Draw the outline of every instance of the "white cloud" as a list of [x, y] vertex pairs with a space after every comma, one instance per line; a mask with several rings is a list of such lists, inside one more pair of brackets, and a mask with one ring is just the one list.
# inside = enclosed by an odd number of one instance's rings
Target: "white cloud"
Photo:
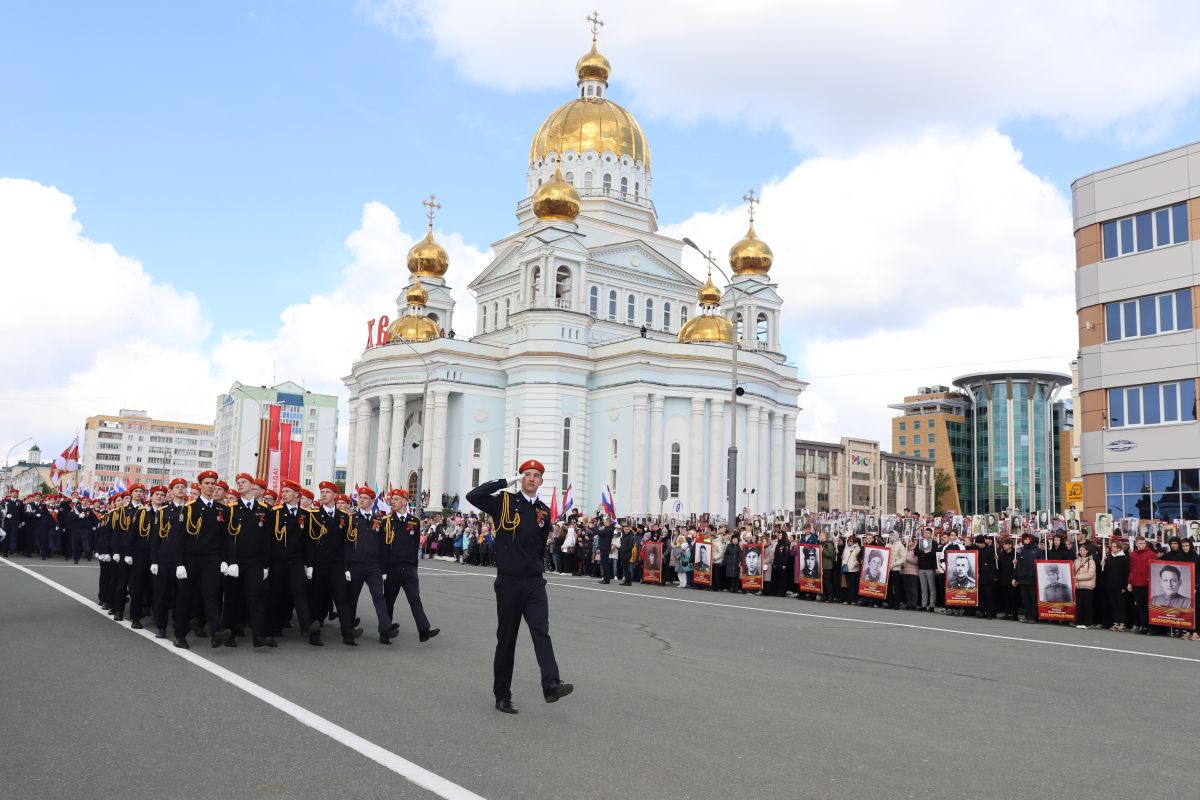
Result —
[[[780, 125], [801, 144], [832, 152], [946, 125], [971, 131], [1026, 117], [1046, 118], [1074, 135], [1113, 127], [1121, 136], [1147, 142], [1163, 136], [1200, 87], [1200, 5], [1189, 2], [1045, 2], [1034, 0], [988, 3], [959, 0], [830, 0], [800, 3], [789, 0], [700, 4], [671, 0], [649, 4], [635, 0], [611, 0], [605, 6], [601, 50], [612, 61], [620, 95], [641, 112], [672, 120], [719, 119], [756, 127]], [[423, 36], [470, 81], [511, 91], [570, 85], [570, 67], [588, 46], [585, 16], [593, 6], [579, 2], [548, 4], [534, 0], [488, 3], [477, 0], [361, 0], [360, 7], [368, 18], [404, 36]]]

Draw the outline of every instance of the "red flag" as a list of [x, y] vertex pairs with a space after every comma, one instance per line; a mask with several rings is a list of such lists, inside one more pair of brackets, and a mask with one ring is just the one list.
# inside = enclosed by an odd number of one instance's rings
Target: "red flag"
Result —
[[557, 491], [551, 491], [551, 501], [549, 509], [549, 513], [551, 522], [556, 522], [558, 517], [557, 504]]

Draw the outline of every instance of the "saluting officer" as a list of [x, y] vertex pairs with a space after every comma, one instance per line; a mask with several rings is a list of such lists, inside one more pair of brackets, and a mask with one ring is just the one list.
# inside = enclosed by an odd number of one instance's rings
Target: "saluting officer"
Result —
[[329, 606], [331, 599], [336, 609], [343, 643], [349, 646], [358, 646], [356, 639], [362, 635], [362, 629], [354, 627], [354, 614], [347, 601], [348, 583], [345, 578], [345, 545], [351, 522], [350, 513], [336, 507], [337, 485], [325, 480], [319, 484], [320, 504], [311, 511], [309, 532], [305, 552], [305, 575], [308, 580], [309, 608], [318, 619]]
[[[495, 707], [505, 713], [518, 713], [511, 701], [511, 683], [517, 638], [522, 616], [529, 627], [541, 675], [541, 684], [546, 702], [555, 702], [573, 691], [573, 684], [561, 682], [549, 634], [548, 601], [544, 576], [544, 550], [550, 529], [549, 509], [537, 496], [544, 472], [544, 466], [534, 459], [521, 464], [517, 477], [496, 479], [473, 489], [467, 494], [467, 501], [494, 518], [496, 529], [494, 548], [497, 576], [494, 586], [497, 600], [498, 629], [494, 665], [494, 683]], [[519, 492], [499, 491], [513, 483], [518, 483]]]
[[320, 623], [310, 616], [306, 588], [304, 553], [309, 532], [309, 512], [299, 509], [300, 487], [295, 481], [283, 480], [280, 493], [282, 502], [272, 507], [269, 519], [269, 531], [272, 535], [270, 546], [269, 581], [270, 598], [267, 625], [274, 635], [280, 635], [284, 625], [291, 617], [291, 610], [294, 605], [302, 634], [309, 637], [310, 644], [321, 646], [319, 637]]
[[406, 491], [396, 488], [389, 493], [391, 511], [385, 522], [383, 579], [385, 597], [389, 618], [394, 619], [394, 607], [399, 591], [403, 589], [418, 630], [420, 642], [425, 642], [439, 634], [441, 629], [432, 628], [424, 611], [419, 589], [418, 566], [418, 556], [420, 544], [420, 519], [406, 513], [409, 497]]
[[[224, 554], [225, 578], [225, 604], [223, 610], [223, 627], [225, 631], [226, 646], [237, 647], [233, 631], [243, 617], [250, 624], [253, 647], [278, 646], [273, 638], [267, 635], [264, 614], [264, 595], [269, 572], [268, 561], [272, 537], [267, 525], [270, 508], [257, 500], [258, 492], [253, 476], [240, 472], [234, 480], [239, 498], [230, 508]], [[231, 491], [226, 499], [234, 499]]]
[[368, 588], [377, 616], [380, 643], [389, 645], [399, 626], [393, 623], [387, 608], [383, 587], [382, 572], [384, 549], [383, 516], [372, 512], [376, 492], [365, 485], [358, 490], [358, 509], [352, 514], [351, 525], [346, 537], [345, 548], [345, 577], [348, 583], [348, 609], [350, 618], [357, 617], [357, 602], [364, 583]]
[[[215, 490], [218, 477], [216, 471], [206, 470], [198, 474], [199, 497], [185, 504], [182, 512], [184, 533], [181, 543], [181, 561], [176, 567], [177, 589], [178, 593], [175, 615], [175, 647], [189, 649], [186, 637], [193, 611], [199, 612], [202, 607], [210, 631], [210, 645], [217, 648], [227, 639], [225, 631], [219, 629], [221, 618], [219, 600], [221, 573], [219, 568], [227, 534], [226, 525], [230, 512], [227, 506], [216, 501]], [[195, 627], [198, 635], [203, 631], [203, 623], [197, 618]]]

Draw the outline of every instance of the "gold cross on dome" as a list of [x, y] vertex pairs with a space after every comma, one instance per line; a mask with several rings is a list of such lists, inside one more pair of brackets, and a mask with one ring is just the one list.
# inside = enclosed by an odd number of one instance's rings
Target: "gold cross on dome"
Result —
[[751, 225], [754, 221], [755, 207], [760, 201], [756, 196], [754, 188], [750, 188], [747, 194], [742, 197], [748, 206]]
[[591, 23], [591, 30], [593, 37], [593, 44], [595, 44], [599, 30], [605, 23], [601, 20], [597, 11], [593, 11], [591, 15], [585, 18], [587, 21]]
[[427, 201], [422, 201], [422, 205], [429, 208], [427, 215], [429, 222], [429, 226], [432, 231], [433, 222], [436, 211], [442, 208], [442, 204], [434, 202], [436, 201], [435, 195], [431, 193]]

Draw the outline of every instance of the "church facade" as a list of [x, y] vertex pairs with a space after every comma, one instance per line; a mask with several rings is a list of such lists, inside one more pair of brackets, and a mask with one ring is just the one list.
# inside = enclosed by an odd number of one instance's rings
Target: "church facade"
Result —
[[[536, 458], [546, 465], [543, 495], [571, 488], [575, 508], [589, 514], [599, 506], [602, 488], [609, 485], [620, 516], [727, 514], [726, 454], [734, 421], [738, 446], [737, 507], [762, 515], [794, 507], [797, 400], [806, 386], [780, 349], [781, 300], [768, 276], [774, 256], [752, 228], [730, 251], [731, 280], [724, 290], [697, 280], [681, 267], [683, 242], [660, 235], [653, 203], [650, 146], [632, 114], [607, 98], [611, 65], [593, 47], [576, 65], [579, 94], [551, 114], [534, 135], [529, 156], [526, 198], [517, 203], [517, 231], [493, 244], [494, 259], [468, 286], [476, 300], [476, 335], [468, 339], [448, 338], [457, 310], [444, 279], [449, 258], [434, 238], [431, 197], [429, 233], [408, 254], [411, 282], [398, 301], [399, 316], [387, 331], [387, 343], [365, 350], [344, 380], [351, 393], [348, 485], [423, 487], [436, 509], [444, 496], [462, 496], [477, 483], [514, 472], [523, 459]], [[733, 336], [738, 338], [738, 384], [744, 392], [731, 404]]]

